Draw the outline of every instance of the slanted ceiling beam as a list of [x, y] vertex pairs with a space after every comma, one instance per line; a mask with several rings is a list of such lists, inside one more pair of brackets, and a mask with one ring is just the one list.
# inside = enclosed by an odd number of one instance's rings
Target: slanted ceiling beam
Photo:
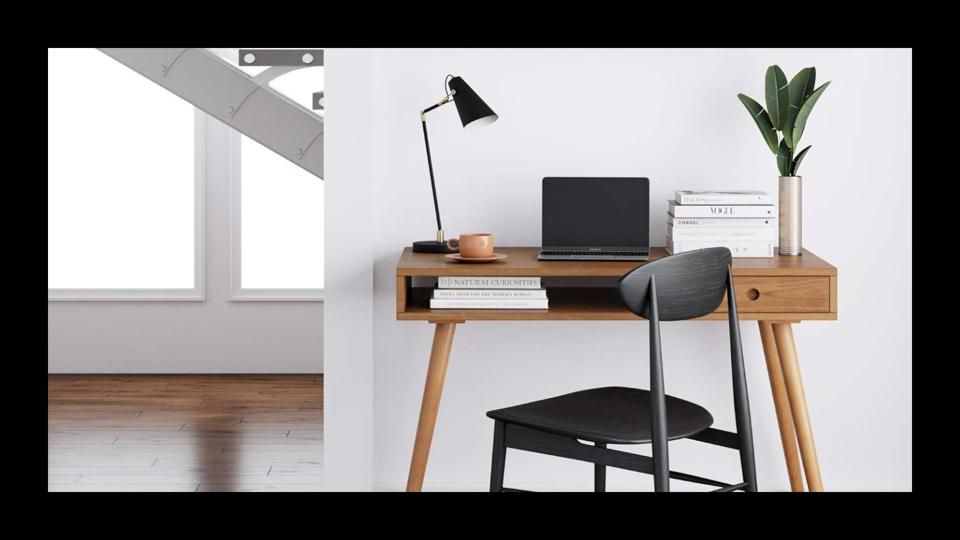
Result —
[[264, 84], [260, 85], [249, 75], [210, 52], [200, 48], [100, 48], [101, 51], [273, 151], [318, 177], [323, 179], [323, 119], [314, 113]]

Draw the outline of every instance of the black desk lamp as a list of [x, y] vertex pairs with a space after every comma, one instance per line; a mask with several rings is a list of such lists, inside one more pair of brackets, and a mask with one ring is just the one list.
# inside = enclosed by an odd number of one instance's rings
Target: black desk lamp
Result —
[[450, 253], [454, 252], [447, 247], [441, 222], [436, 191], [426, 124], [426, 113], [447, 103], [454, 101], [464, 128], [471, 128], [490, 124], [497, 120], [498, 116], [492, 110], [473, 90], [462, 78], [448, 75], [445, 85], [447, 94], [441, 101], [427, 108], [420, 112], [426, 151], [437, 224], [437, 231], [436, 240], [413, 242], [413, 252]]

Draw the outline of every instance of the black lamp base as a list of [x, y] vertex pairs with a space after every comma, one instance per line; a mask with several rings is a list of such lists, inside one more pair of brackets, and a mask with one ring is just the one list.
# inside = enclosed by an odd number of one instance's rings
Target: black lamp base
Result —
[[430, 253], [442, 253], [444, 254], [457, 253], [457, 250], [451, 250], [445, 243], [434, 240], [429, 241], [418, 241], [413, 243], [413, 252]]

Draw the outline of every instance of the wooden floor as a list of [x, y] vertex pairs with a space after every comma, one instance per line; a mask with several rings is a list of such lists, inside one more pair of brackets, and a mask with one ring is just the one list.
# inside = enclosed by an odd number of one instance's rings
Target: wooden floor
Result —
[[323, 483], [323, 375], [147, 375], [141, 376], [49, 375], [48, 380], [48, 491], [318, 491]]

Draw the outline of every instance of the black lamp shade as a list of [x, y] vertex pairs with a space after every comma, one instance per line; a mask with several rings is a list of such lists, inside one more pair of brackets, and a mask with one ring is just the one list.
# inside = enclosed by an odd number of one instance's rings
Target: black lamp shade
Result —
[[497, 120], [498, 116], [474, 91], [461, 77], [452, 77], [449, 82], [450, 89], [454, 91], [453, 99], [464, 128], [471, 128], [489, 124]]

